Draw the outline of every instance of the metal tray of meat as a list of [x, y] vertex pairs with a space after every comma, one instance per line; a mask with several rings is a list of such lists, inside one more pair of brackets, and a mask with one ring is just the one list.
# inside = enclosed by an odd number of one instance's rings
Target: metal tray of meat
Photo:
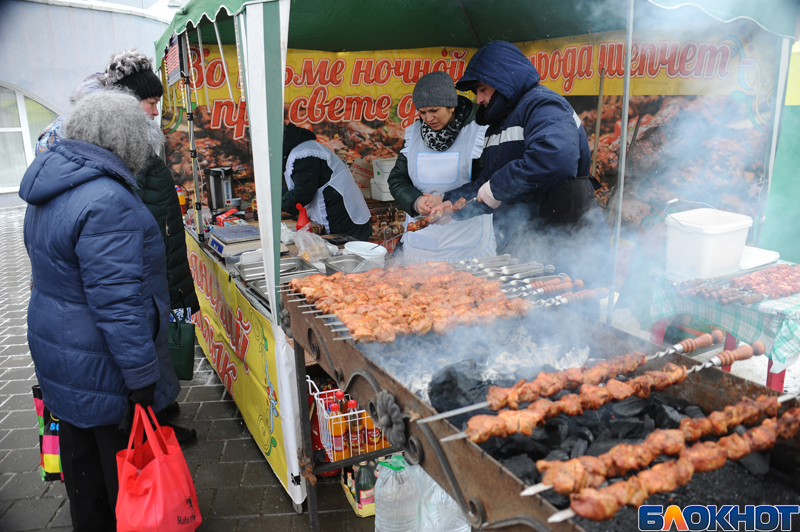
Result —
[[280, 259], [280, 275], [279, 280], [280, 284], [284, 284], [292, 279], [304, 277], [315, 274], [320, 273], [318, 269], [310, 263], [301, 257], [297, 256], [293, 257], [285, 257]]
[[235, 268], [239, 273], [240, 277], [246, 282], [265, 278], [264, 269], [264, 265], [263, 261], [258, 261], [244, 264], [240, 263], [235, 264]]
[[370, 261], [358, 255], [347, 254], [323, 259], [320, 261], [326, 266], [326, 275], [332, 275], [338, 272], [347, 273], [353, 273], [367, 271], [376, 268], [381, 268], [380, 264]]

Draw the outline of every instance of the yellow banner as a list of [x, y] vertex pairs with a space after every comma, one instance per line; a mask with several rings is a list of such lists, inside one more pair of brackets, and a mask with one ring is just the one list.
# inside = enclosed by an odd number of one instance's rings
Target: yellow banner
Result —
[[[772, 87], [777, 62], [777, 44], [775, 36], [750, 21], [739, 21], [730, 23], [705, 24], [679, 28], [651, 28], [635, 31], [631, 49], [631, 95], [735, 95], [736, 91], [756, 96], [768, 95], [768, 87]], [[540, 73], [542, 84], [563, 95], [598, 95], [600, 71], [606, 68], [605, 95], [621, 95], [623, 91], [625, 56], [625, 31], [617, 31], [527, 42], [518, 44]]]
[[281, 483], [288, 489], [287, 460], [282, 428], [275, 357], [276, 347], [271, 322], [257, 311], [229, 278], [228, 272], [208, 257], [188, 234], [186, 238], [190, 265], [200, 303], [200, 311], [194, 317], [198, 333], [198, 342], [240, 411], [246, 424]]

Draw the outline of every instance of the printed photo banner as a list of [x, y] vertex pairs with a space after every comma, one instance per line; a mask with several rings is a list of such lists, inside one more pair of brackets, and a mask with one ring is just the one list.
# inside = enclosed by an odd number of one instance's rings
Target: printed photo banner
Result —
[[[288, 50], [285, 80], [286, 118], [296, 124], [342, 123], [382, 121], [398, 122], [405, 129], [417, 114], [410, 99], [414, 85], [421, 76], [433, 71], [447, 71], [455, 81], [460, 78], [476, 48], [421, 48], [417, 49], [333, 53], [304, 50]], [[690, 27], [646, 28], [635, 32], [632, 48], [632, 74], [631, 91], [633, 95], [728, 95], [743, 103], [771, 95], [777, 61], [776, 37], [752, 22], [738, 21], [729, 23], [701, 24]], [[600, 70], [606, 69], [605, 96], [622, 95], [625, 31], [617, 31], [517, 43], [540, 73], [544, 85], [566, 96], [593, 96], [599, 93]], [[196, 44], [189, 47], [193, 81], [190, 87], [195, 105], [203, 108], [211, 130], [229, 129], [233, 140], [243, 139], [249, 123], [235, 46], [223, 45], [225, 58], [220, 57], [218, 46], [204, 46], [202, 56]], [[164, 128], [172, 132], [183, 123], [181, 87], [177, 85], [165, 97], [165, 114], [171, 118]], [[752, 111], [759, 114], [758, 105]]]
[[248, 428], [280, 481], [288, 492], [287, 453], [284, 441], [281, 411], [283, 407], [292, 410], [292, 398], [287, 396], [285, 405], [281, 405], [276, 360], [276, 343], [273, 335], [271, 322], [255, 309], [233, 283], [228, 282], [229, 274], [202, 251], [195, 240], [187, 235], [186, 239], [191, 270], [200, 303], [200, 311], [194, 315], [198, 342], [227, 390], [234, 400], [241, 413]]

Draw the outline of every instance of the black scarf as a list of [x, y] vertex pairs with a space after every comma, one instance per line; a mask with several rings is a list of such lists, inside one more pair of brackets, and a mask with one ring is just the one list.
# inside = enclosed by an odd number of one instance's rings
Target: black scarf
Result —
[[435, 131], [425, 122], [420, 117], [421, 126], [420, 130], [423, 141], [428, 148], [437, 151], [445, 151], [450, 148], [455, 141], [465, 120], [471, 109], [471, 103], [466, 99], [459, 98], [457, 107], [455, 109], [453, 118], [449, 124], [439, 131]]

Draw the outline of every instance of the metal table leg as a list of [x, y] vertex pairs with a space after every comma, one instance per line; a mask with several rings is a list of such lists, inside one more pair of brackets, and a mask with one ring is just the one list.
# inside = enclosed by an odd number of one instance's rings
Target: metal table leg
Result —
[[[303, 463], [312, 464], [313, 456], [310, 425], [309, 420], [308, 395], [308, 385], [306, 381], [305, 360], [304, 349], [296, 340], [294, 344], [298, 398], [300, 415], [301, 435], [300, 453], [301, 469]], [[319, 532], [319, 518], [315, 483], [306, 479], [307, 501], [311, 532]], [[306, 473], [313, 475], [310, 465]]]
[[784, 388], [785, 370], [778, 373], [772, 373], [771, 370], [773, 363], [771, 358], [768, 363], [768, 369], [766, 386], [781, 393], [783, 392]]

